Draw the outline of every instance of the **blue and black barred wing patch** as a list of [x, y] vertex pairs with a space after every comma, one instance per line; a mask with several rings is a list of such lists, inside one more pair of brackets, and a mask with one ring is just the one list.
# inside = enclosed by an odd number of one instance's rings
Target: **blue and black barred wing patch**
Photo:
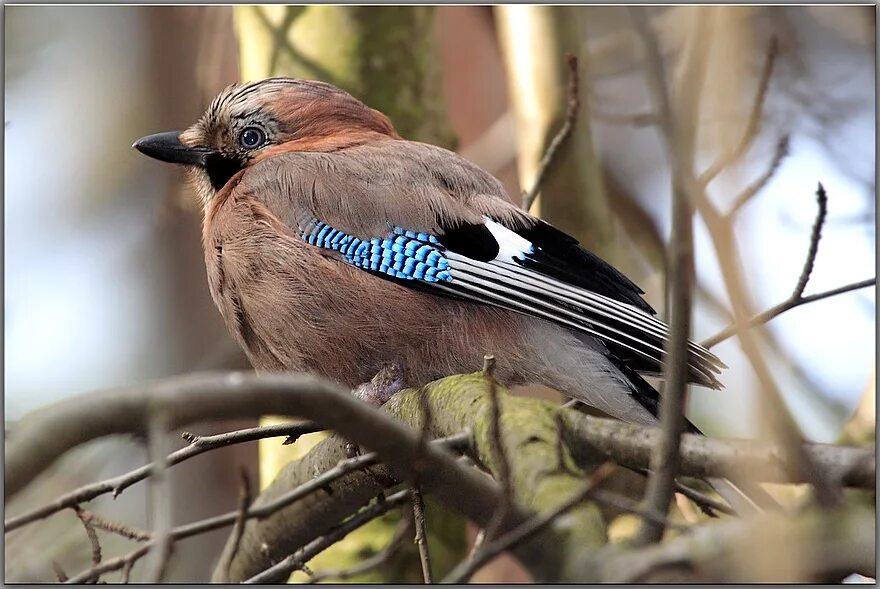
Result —
[[444, 249], [434, 235], [396, 228], [387, 236], [383, 238], [361, 239], [344, 233], [320, 221], [314, 221], [303, 230], [302, 237], [310, 244], [339, 252], [349, 263], [360, 268], [403, 280], [412, 280], [430, 283], [452, 281]]
[[[549, 320], [597, 338], [606, 344], [614, 355], [641, 372], [660, 374], [663, 370], [668, 329], [640, 297], [638, 288], [605, 262], [583, 249], [570, 237], [571, 243], [560, 241], [557, 235], [567, 236], [551, 227], [516, 232], [486, 217], [485, 222], [451, 229], [438, 236], [394, 227], [382, 238], [360, 239], [346, 234], [320, 221], [312, 220], [299, 224], [303, 239], [313, 245], [339, 252], [348, 263], [409, 286], [507, 309]], [[714, 375], [724, 366], [710, 351], [690, 342], [690, 373], [693, 381], [715, 388], [721, 387]], [[576, 256], [567, 250], [577, 247]]]

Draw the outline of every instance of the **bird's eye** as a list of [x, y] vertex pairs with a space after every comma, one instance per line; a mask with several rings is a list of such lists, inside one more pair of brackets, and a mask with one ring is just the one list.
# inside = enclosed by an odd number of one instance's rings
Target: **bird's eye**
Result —
[[266, 136], [263, 130], [256, 127], [248, 127], [243, 129], [239, 135], [239, 144], [246, 149], [254, 149], [263, 145], [266, 141]]

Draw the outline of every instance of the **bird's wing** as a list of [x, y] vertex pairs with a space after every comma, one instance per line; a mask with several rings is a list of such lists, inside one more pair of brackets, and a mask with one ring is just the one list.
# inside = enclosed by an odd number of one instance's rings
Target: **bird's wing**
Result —
[[[442, 177], [453, 155], [446, 151], [445, 169], [417, 163], [429, 171], [405, 178], [404, 170], [416, 165], [405, 159], [383, 161], [383, 166], [367, 157], [350, 162], [347, 157], [328, 159], [300, 157], [275, 170], [282, 175], [294, 175], [281, 183], [299, 183], [299, 189], [282, 196], [287, 202], [285, 222], [309, 244], [334, 253], [349, 264], [404, 285], [504, 308], [545, 319], [601, 340], [617, 358], [639, 372], [658, 374], [663, 370], [668, 329], [640, 295], [644, 292], [610, 265], [580, 246], [574, 238], [538, 219], [525, 214], [509, 202], [500, 186], [495, 187], [501, 194], [473, 193], [475, 183], [490, 181], [474, 177], [470, 167], [456, 175]], [[690, 343], [690, 373], [692, 381], [714, 388], [721, 388], [715, 376], [724, 365], [714, 354], [694, 343]]]

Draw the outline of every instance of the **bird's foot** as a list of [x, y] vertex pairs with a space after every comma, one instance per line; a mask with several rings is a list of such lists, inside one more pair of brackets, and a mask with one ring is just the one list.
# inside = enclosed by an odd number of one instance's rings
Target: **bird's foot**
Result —
[[353, 442], [349, 441], [345, 443], [345, 454], [347, 459], [351, 459], [356, 457], [360, 455], [361, 453], [359, 445]]
[[405, 371], [403, 365], [397, 362], [392, 362], [384, 365], [372, 379], [371, 381], [360, 385], [353, 390], [353, 394], [360, 399], [376, 407], [380, 407], [394, 395], [405, 387]]

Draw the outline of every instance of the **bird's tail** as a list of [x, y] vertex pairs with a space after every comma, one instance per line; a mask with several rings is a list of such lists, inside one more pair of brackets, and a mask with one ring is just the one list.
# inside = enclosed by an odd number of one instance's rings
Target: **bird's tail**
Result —
[[[710, 478], [706, 480], [730, 506], [735, 511], [739, 514], [745, 514], [758, 512], [766, 510], [777, 510], [781, 507], [772, 496], [756, 483], [741, 481], [733, 482], [724, 478]], [[652, 386], [633, 370], [626, 367], [617, 366], [632, 386], [631, 388], [634, 399], [655, 417], [659, 419], [659, 411], [660, 395]], [[705, 435], [694, 424], [685, 418], [686, 433]]]

